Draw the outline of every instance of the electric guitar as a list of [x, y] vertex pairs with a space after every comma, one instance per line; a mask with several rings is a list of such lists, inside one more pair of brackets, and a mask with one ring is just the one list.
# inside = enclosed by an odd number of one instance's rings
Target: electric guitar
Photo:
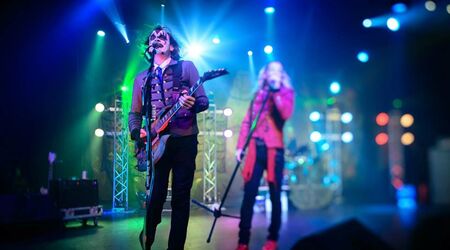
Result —
[[[158, 162], [162, 156], [164, 152], [166, 143], [170, 135], [168, 134], [160, 135], [167, 128], [169, 123], [175, 114], [180, 110], [181, 106], [180, 102], [176, 102], [173, 106], [163, 111], [155, 121], [151, 125], [151, 131], [154, 131], [152, 138], [151, 136], [152, 146], [152, 158], [154, 165]], [[198, 82], [193, 85], [189, 90], [187, 95], [192, 96], [201, 85], [205, 82], [212, 79], [225, 75], [229, 73], [226, 69], [218, 69], [205, 72]], [[147, 171], [147, 156], [145, 148], [146, 147], [141, 145], [140, 147], [136, 146], [135, 153], [138, 162], [136, 166], [139, 172]]]

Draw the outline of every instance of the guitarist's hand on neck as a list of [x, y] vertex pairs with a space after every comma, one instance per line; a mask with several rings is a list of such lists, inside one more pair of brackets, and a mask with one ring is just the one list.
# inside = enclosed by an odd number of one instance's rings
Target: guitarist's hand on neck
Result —
[[194, 106], [196, 98], [188, 95], [188, 91], [187, 90], [183, 90], [181, 93], [179, 100], [179, 102], [183, 108], [190, 109]]

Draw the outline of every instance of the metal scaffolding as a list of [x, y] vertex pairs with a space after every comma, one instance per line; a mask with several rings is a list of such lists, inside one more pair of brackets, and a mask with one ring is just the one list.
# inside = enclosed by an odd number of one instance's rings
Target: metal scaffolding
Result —
[[126, 118], [123, 113], [123, 108], [121, 104], [121, 100], [115, 99], [113, 108], [108, 109], [113, 112], [114, 119], [113, 120], [114, 125], [111, 134], [113, 138], [113, 183], [112, 212], [118, 212], [128, 210], [128, 169], [129, 165], [128, 156], [128, 128]]
[[202, 156], [203, 174], [203, 203], [208, 204], [212, 204], [217, 202], [217, 134], [216, 118], [217, 118], [216, 106], [213, 97], [210, 93], [209, 98], [209, 102], [210, 102], [208, 110], [201, 113], [202, 117], [202, 130], [199, 135], [203, 135], [203, 152]]

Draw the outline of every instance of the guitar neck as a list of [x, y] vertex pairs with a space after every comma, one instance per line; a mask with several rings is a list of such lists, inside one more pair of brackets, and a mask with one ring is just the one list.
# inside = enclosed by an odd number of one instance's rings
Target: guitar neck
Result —
[[[177, 101], [161, 119], [157, 121], [157, 122], [155, 125], [155, 129], [158, 131], [165, 123], [169, 122], [172, 117], [178, 112], [181, 107], [181, 104]], [[196, 83], [189, 89], [188, 94], [190, 96], [197, 91], [197, 90], [203, 83], [204, 82], [202, 78], [201, 77], [197, 83]]]

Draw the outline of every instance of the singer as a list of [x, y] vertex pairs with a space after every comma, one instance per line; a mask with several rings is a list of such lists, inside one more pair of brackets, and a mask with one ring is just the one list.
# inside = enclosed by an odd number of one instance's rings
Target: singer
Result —
[[134, 82], [131, 111], [129, 115], [129, 126], [132, 140], [137, 141], [136, 145], [143, 147], [146, 133], [142, 126], [142, 116], [144, 112], [142, 105], [142, 87], [147, 84], [151, 84], [144, 96], [151, 96], [152, 113], [159, 113], [177, 102], [181, 104], [182, 108], [172, 119], [164, 134], [170, 134], [163, 156], [155, 165], [154, 185], [150, 199], [146, 221], [151, 228], [147, 234], [149, 238], [140, 237], [141, 246], [145, 240], [149, 241], [150, 245], [154, 242], [157, 225], [161, 222], [161, 215], [164, 203], [167, 195], [169, 172], [172, 171], [172, 197], [171, 204], [172, 210], [168, 249], [183, 249], [186, 240], [190, 209], [190, 195], [195, 169], [195, 160], [197, 153], [197, 136], [199, 131], [197, 126], [196, 113], [206, 110], [209, 105], [208, 99], [202, 86], [191, 96], [187, 95], [188, 89], [200, 79], [196, 66], [190, 61], [180, 61], [179, 48], [178, 44], [167, 27], [156, 26], [150, 33], [145, 43], [145, 54], [150, 62], [149, 69], [138, 74]]
[[280, 196], [282, 183], [284, 163], [284, 153], [283, 134], [282, 130], [285, 122], [292, 114], [294, 105], [294, 91], [290, 83], [290, 79], [284, 70], [282, 65], [279, 61], [275, 61], [268, 64], [260, 70], [258, 81], [258, 89], [243, 120], [238, 141], [236, 153], [236, 160], [241, 161], [243, 147], [247, 136], [257, 113], [262, 107], [263, 101], [266, 96], [270, 95], [269, 99], [263, 109], [259, 120], [249, 144], [242, 173], [244, 181], [244, 196], [240, 213], [241, 216], [238, 246], [237, 250], [249, 250], [249, 245], [251, 224], [253, 213], [253, 208], [258, 189], [264, 170], [266, 170], [266, 178], [269, 185], [270, 195], [272, 206], [271, 222], [266, 242], [263, 247], [263, 250], [272, 250], [277, 249], [277, 244], [281, 222], [281, 205]]

